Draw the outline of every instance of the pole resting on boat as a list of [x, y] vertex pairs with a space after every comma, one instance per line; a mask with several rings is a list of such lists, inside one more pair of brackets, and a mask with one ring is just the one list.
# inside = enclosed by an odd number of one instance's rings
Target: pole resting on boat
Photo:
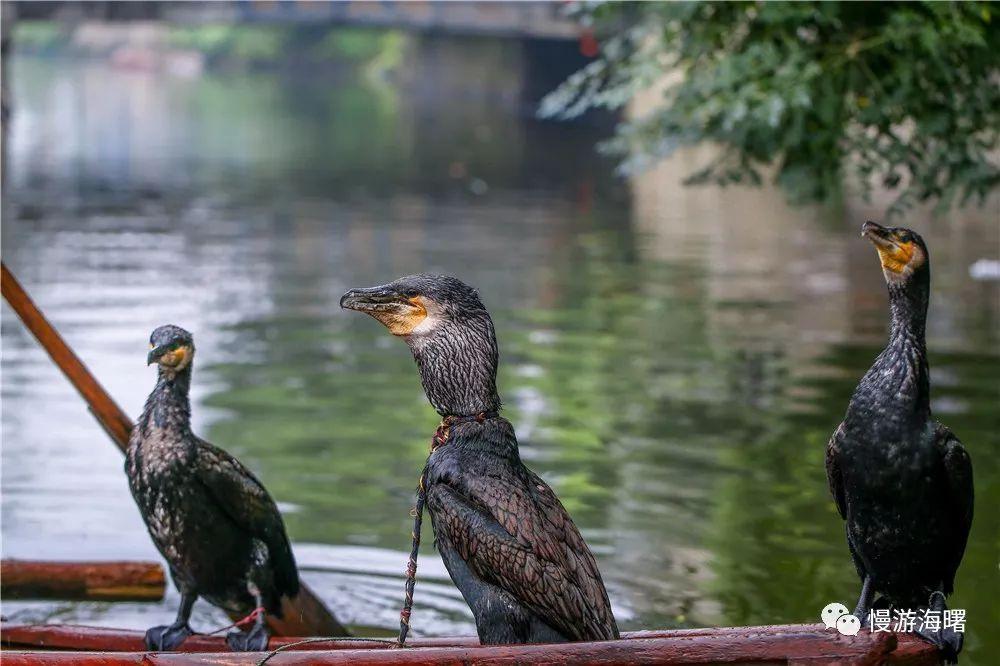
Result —
[[158, 601], [163, 599], [165, 588], [165, 574], [162, 566], [156, 562], [116, 561], [89, 562], [35, 561], [5, 559], [0, 562], [0, 595], [7, 599], [113, 601]]
[[0, 286], [3, 296], [50, 357], [82, 397], [95, 417], [113, 441], [122, 451], [126, 450], [133, 425], [132, 421], [105, 390], [42, 313], [5, 264], [0, 263]]

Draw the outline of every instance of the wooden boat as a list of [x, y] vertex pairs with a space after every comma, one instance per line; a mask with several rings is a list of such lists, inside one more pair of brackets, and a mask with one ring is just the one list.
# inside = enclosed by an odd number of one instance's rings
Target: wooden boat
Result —
[[[620, 640], [561, 644], [481, 646], [474, 637], [412, 639], [405, 648], [398, 648], [388, 639], [347, 639], [323, 640], [297, 645], [304, 638], [272, 637], [269, 648], [282, 650], [269, 657], [266, 663], [287, 666], [302, 664], [388, 664], [405, 665], [436, 664], [505, 664], [538, 663], [553, 664], [802, 664], [817, 665], [854, 664], [866, 666], [880, 664], [926, 665], [941, 663], [935, 648], [912, 634], [878, 633], [843, 636], [818, 624], [626, 632]], [[223, 636], [192, 635], [176, 653], [145, 653], [142, 632], [70, 625], [29, 625], [4, 623], [0, 626], [1, 658], [5, 665], [36, 664], [82, 665], [157, 664], [222, 664], [233, 666], [260, 664], [270, 653], [227, 653]]]

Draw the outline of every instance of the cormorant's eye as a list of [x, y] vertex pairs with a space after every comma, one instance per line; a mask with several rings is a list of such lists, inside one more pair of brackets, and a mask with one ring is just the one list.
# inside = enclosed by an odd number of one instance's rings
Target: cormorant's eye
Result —
[[404, 291], [404, 295], [409, 298], [413, 298], [419, 295], [419, 291], [415, 289], [408, 289]]

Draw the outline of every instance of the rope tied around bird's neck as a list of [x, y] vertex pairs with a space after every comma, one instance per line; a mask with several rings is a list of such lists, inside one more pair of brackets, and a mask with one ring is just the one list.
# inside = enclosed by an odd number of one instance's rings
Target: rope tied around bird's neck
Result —
[[448, 443], [451, 426], [474, 421], [481, 423], [488, 419], [497, 418], [498, 412], [490, 410], [470, 415], [449, 415], [444, 417], [432, 437], [428, 457], [418, 482], [415, 504], [409, 513], [413, 519], [412, 544], [407, 566], [404, 602], [400, 615], [400, 627], [397, 645], [403, 648], [408, 633], [416, 578], [417, 564], [424, 506], [426, 499], [425, 481], [431, 456], [437, 449]]

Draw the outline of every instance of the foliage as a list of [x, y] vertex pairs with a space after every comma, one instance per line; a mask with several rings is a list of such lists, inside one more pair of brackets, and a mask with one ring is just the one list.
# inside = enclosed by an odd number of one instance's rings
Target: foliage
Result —
[[943, 210], [956, 200], [983, 199], [998, 183], [998, 115], [1000, 111], [1000, 33], [993, 22], [989, 3], [686, 2], [590, 4], [578, 8], [583, 22], [592, 26], [602, 41], [601, 57], [573, 75], [542, 102], [543, 117], [573, 117], [593, 107], [619, 109], [642, 92], [664, 87], [662, 101], [650, 113], [623, 123], [606, 150], [631, 156], [622, 166], [629, 171], [668, 155], [679, 146], [708, 142], [720, 144], [719, 156], [689, 177], [689, 182], [761, 183], [764, 166], [775, 166], [775, 180], [799, 200], [820, 200], [838, 191], [847, 174], [867, 197], [875, 184], [899, 192], [892, 211], [897, 212], [917, 201], [936, 200]]

